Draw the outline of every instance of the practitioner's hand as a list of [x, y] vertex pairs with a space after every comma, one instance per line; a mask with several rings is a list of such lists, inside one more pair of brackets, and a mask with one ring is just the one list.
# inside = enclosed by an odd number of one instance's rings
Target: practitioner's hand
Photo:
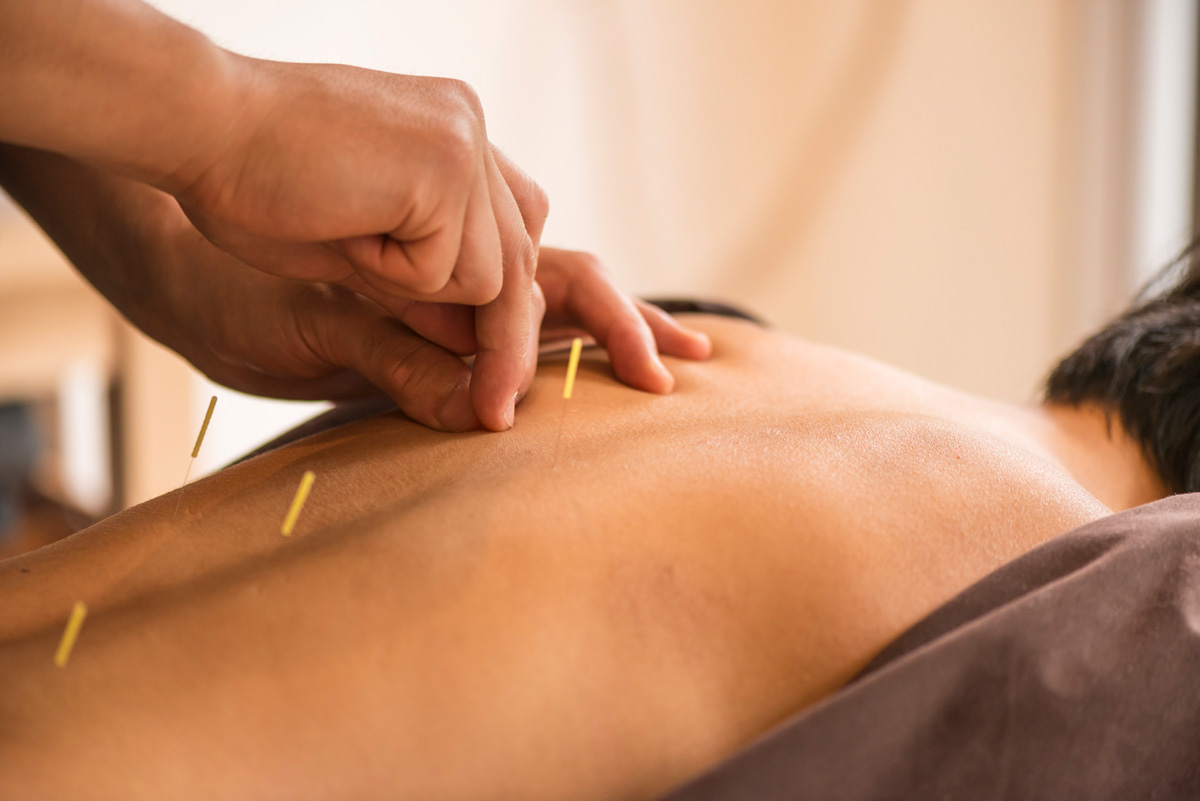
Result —
[[245, 114], [215, 152], [192, 163], [173, 190], [190, 219], [214, 244], [247, 264], [278, 276], [339, 284], [369, 297], [400, 316], [413, 300], [476, 306], [473, 337], [478, 352], [471, 392], [477, 414], [486, 427], [500, 431], [512, 425], [512, 403], [536, 357], [537, 305], [533, 282], [538, 245], [548, 206], [544, 191], [488, 143], [481, 107], [471, 88], [457, 81], [390, 74], [336, 65], [285, 64], [237, 58], [241, 68], [254, 72]]
[[[384, 391], [413, 419], [438, 429], [463, 430], [479, 426], [471, 392], [481, 379], [478, 360], [473, 374], [457, 355], [476, 353], [489, 309], [416, 301], [397, 304], [390, 314], [379, 305], [343, 287], [279, 278], [251, 269], [214, 246], [193, 227], [170, 197], [143, 184], [124, 180], [45, 151], [0, 144], [0, 181], [29, 211], [88, 279], [143, 331], [186, 357], [216, 381], [247, 392], [295, 399], [348, 398]], [[522, 394], [532, 380], [543, 313], [547, 321], [546, 336], [588, 334], [608, 348], [617, 377], [634, 386], [662, 393], [673, 383], [657, 359], [657, 351], [687, 358], [704, 358], [710, 350], [705, 336], [688, 331], [660, 311], [623, 296], [593, 256], [545, 248], [538, 282], [510, 295], [511, 303], [530, 329], [517, 328], [509, 350], [519, 353], [514, 383]]]
[[[172, 197], [143, 184], [104, 173], [57, 154], [0, 143], [0, 181], [33, 216], [94, 286], [144, 332], [185, 357], [214, 380], [244, 392], [293, 399], [347, 399], [385, 392], [413, 419], [436, 429], [465, 430], [479, 427], [469, 394], [471, 369], [458, 357], [420, 337], [372, 301], [341, 287], [276, 277], [252, 269], [214, 246], [193, 227]], [[433, 308], [463, 308], [430, 303]]]
[[367, 290], [388, 309], [397, 301], [417, 300], [480, 306], [474, 335], [481, 351], [471, 395], [481, 421], [491, 429], [507, 428], [537, 326], [533, 274], [547, 203], [544, 193], [493, 149], [487, 138], [481, 106], [472, 89], [459, 81], [389, 74], [346, 66], [274, 62], [235, 55], [138, 0], [81, 3], [76, 0], [40, 0], [36, 3], [0, 2], [0, 141], [63, 155], [73, 160], [149, 184], [175, 196], [198, 230], [240, 261], [275, 275]]
[[[185, 333], [188, 340], [170, 343], [210, 377], [227, 386], [256, 394], [299, 399], [348, 399], [385, 391], [410, 418], [438, 430], [463, 431], [480, 427], [468, 387], [478, 380], [479, 356], [473, 372], [456, 355], [424, 337], [443, 338], [463, 355], [475, 351], [469, 340], [478, 310], [462, 306], [413, 302], [393, 316], [371, 301], [342, 287], [277, 278], [250, 270], [213, 246], [183, 223], [162, 258], [175, 263], [168, 273], [188, 277], [172, 291], [188, 311], [172, 315], [173, 337]], [[675, 382], [660, 360], [659, 353], [690, 359], [707, 359], [712, 347], [706, 335], [690, 330], [657, 308], [621, 293], [597, 258], [585, 253], [543, 247], [529, 311], [535, 330], [520, 350], [531, 355], [519, 378], [519, 396], [527, 392], [536, 368], [539, 322], [542, 339], [589, 335], [606, 348], [618, 379], [633, 387], [657, 393], [669, 392]]]
[[240, 261], [277, 276], [340, 284], [369, 294], [388, 308], [411, 299], [480, 306], [474, 333], [481, 351], [471, 393], [481, 421], [491, 429], [507, 429], [523, 369], [531, 357], [524, 346], [536, 337], [535, 261], [547, 205], [544, 193], [489, 145], [480, 104], [473, 91], [460, 81], [390, 74], [346, 66], [274, 62], [235, 55], [138, 0], [40, 0], [36, 3], [0, 1], [0, 141], [61, 154], [82, 163], [150, 184], [175, 196], [198, 230]]
[[545, 297], [546, 310], [542, 325], [541, 340], [581, 335], [590, 337], [607, 350], [616, 378], [629, 386], [656, 393], [668, 393], [673, 389], [674, 379], [661, 362], [659, 354], [694, 360], [705, 360], [711, 353], [711, 343], [706, 335], [689, 329], [655, 306], [628, 296], [617, 288], [610, 274], [596, 257], [588, 253], [545, 247], [540, 251], [537, 281]]
[[[590, 337], [607, 350], [616, 378], [630, 386], [655, 393], [670, 393], [675, 381], [659, 359], [659, 353], [686, 359], [705, 359], [711, 354], [711, 344], [705, 334], [692, 331], [655, 306], [630, 297], [618, 289], [608, 271], [595, 256], [583, 252], [544, 247], [540, 251], [530, 319], [541, 319], [540, 341], [544, 342], [577, 336]], [[476, 351], [473, 335], [474, 310], [460, 306], [416, 302], [393, 306], [393, 311], [409, 328], [453, 351], [465, 355]], [[518, 394], [522, 398], [532, 381], [536, 365], [537, 339], [529, 347]]]
[[334, 284], [357, 277], [383, 295], [480, 306], [496, 298], [502, 286], [502, 252], [539, 233], [546, 213], [546, 198], [527, 178], [510, 188], [487, 139], [482, 108], [472, 89], [461, 81], [386, 73], [340, 65], [279, 63], [229, 55], [241, 76], [241, 112], [223, 136], [213, 138], [208, 152], [195, 154], [166, 183], [196, 227], [218, 246], [248, 264], [275, 275]]
[[251, 269], [216, 248], [184, 221], [161, 253], [165, 271], [179, 278], [171, 286], [167, 307], [176, 310], [162, 338], [213, 380], [240, 391], [277, 398], [347, 400], [386, 392], [409, 418], [440, 431], [466, 431], [480, 427], [470, 397], [471, 370], [460, 358], [422, 338], [375, 303], [341, 286], [274, 277]]
[[271, 274], [324, 282], [360, 279], [387, 296], [480, 305], [499, 296], [511, 263], [531, 272], [546, 208], [545, 194], [523, 175], [516, 181], [488, 142], [481, 105], [472, 89], [461, 81], [393, 74], [340, 65], [273, 62], [236, 55], [138, 0], [40, 0], [36, 3], [0, 2], [0, 141], [60, 154], [84, 164], [150, 184], [177, 197], [197, 228], [224, 250]]

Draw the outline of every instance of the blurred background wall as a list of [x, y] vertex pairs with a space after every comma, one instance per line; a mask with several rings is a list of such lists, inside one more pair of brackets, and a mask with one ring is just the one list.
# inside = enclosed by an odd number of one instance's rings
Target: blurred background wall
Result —
[[[484, 101], [490, 137], [547, 188], [552, 202], [544, 243], [595, 251], [633, 293], [707, 296], [745, 304], [787, 331], [857, 350], [967, 390], [1012, 400], [1031, 399], [1051, 360], [1124, 302], [1140, 279], [1180, 248], [1191, 236], [1194, 189], [1196, 0], [742, 0], [340, 0], [154, 0], [156, 5], [238, 52], [275, 59], [342, 62], [392, 71], [459, 77], [473, 83]], [[176, 358], [115, 323], [99, 301], [76, 288], [112, 344], [97, 355], [58, 359], [67, 366], [33, 390], [5, 388], [4, 371], [53, 331], [55, 323], [31, 320], [11, 334], [0, 321], [0, 396], [53, 396], [56, 442], [71, 440], [62, 410], [88, 391], [100, 400], [76, 403], [75, 429], [102, 428], [106, 419], [115, 433], [116, 497], [97, 501], [101, 481], [85, 464], [106, 464], [105, 443], [75, 446], [76, 500], [97, 510], [136, 502], [179, 486], [208, 395], [222, 397], [194, 479], [313, 412], [314, 406], [250, 400], [207, 385]], [[0, 309], [24, 292], [5, 276], [37, 273], [61, 288], [70, 282], [16, 212], [0, 210]]]

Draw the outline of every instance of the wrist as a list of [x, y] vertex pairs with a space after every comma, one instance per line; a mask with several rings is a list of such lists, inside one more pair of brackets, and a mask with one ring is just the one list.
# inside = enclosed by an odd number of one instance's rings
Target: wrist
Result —
[[161, 82], [148, 91], [148, 102], [159, 102], [160, 113], [145, 117], [144, 132], [135, 140], [139, 152], [126, 154], [126, 163], [119, 171], [173, 195], [180, 195], [223, 157], [248, 110], [248, 88], [252, 76], [244, 59], [217, 46], [199, 32], [178, 24], [171, 34], [170, 55], [162, 54]]
[[213, 50], [205, 54], [209, 62], [200, 79], [204, 86], [196, 89], [198, 101], [190, 112], [197, 116], [188, 147], [179, 149], [151, 183], [177, 198], [190, 215], [193, 210], [218, 216], [231, 201], [243, 167], [254, 159], [248, 156], [263, 129], [263, 121], [271, 116], [280, 96], [277, 63], [240, 55], [209, 44]]
[[179, 197], [192, 194], [203, 184], [221, 184], [221, 166], [228, 160], [230, 152], [239, 149], [248, 137], [261, 102], [255, 95], [262, 81], [255, 60], [225, 50], [200, 37], [204, 40], [191, 42], [197, 54], [196, 62], [178, 75], [177, 135], [164, 144], [143, 180], [172, 195]]
[[152, 338], [175, 350], [183, 327], [180, 318], [187, 307], [183, 302], [186, 288], [180, 285], [185, 278], [174, 252], [177, 232], [186, 221], [173, 198], [146, 185], [99, 173], [99, 187], [110, 204], [110, 211], [97, 213], [93, 238], [74, 249], [79, 253], [72, 258], [80, 272], [132, 323]]
[[107, 0], [101, 3], [73, 0], [39, 0], [33, 3], [0, 3], [0, 30], [4, 31], [0, 60], [0, 141], [51, 152], [162, 188], [168, 188], [195, 162], [218, 150], [239, 109], [240, 71], [234, 68], [237, 59], [197, 31], [136, 0]]

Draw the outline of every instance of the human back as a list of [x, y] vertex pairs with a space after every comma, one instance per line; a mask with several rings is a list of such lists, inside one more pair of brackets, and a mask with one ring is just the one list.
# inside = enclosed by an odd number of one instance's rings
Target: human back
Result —
[[[117, 516], [49, 550], [0, 565], [0, 592], [15, 602], [0, 614], [0, 676], [15, 691], [0, 703], [0, 718], [40, 719], [49, 740], [3, 742], [0, 775], [81, 783], [64, 796], [106, 795], [136, 770], [160, 796], [184, 775], [197, 796], [250, 797], [263, 786], [281, 794], [371, 796], [386, 787], [403, 797], [650, 798], [721, 758], [777, 721], [837, 689], [894, 636], [982, 575], [1052, 536], [1107, 513], [1001, 408], [864, 359], [731, 320], [696, 316], [690, 322], [713, 337], [714, 356], [704, 364], [671, 361], [677, 391], [656, 397], [617, 386], [598, 357], [585, 357], [571, 400], [562, 399], [563, 360], [544, 363], [514, 428], [504, 435], [434, 433], [394, 415], [353, 423], [243, 463], [187, 488]], [[80, 596], [94, 609], [67, 670], [52, 671], [50, 659], [66, 610]], [[305, 469], [318, 477], [293, 537], [281, 537], [278, 524]], [[80, 768], [67, 778], [53, 769], [67, 753]], [[167, 718], [183, 722], [170, 739], [155, 736]], [[96, 739], [115, 718], [123, 731]]]

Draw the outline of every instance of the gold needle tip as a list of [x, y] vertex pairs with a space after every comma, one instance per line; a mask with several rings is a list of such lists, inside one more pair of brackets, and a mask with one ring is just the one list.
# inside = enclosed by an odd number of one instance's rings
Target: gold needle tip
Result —
[[311, 471], [306, 471], [303, 475], [301, 481], [282, 526], [281, 531], [284, 536], [290, 536], [309, 493], [315, 479], [315, 474]]
[[214, 395], [209, 402], [205, 416], [191, 455], [194, 460], [197, 457], [208, 427], [218, 398]]
[[563, 399], [570, 399], [572, 396], [574, 384], [582, 348], [582, 338], [575, 338], [572, 343], [564, 388], [563, 395]]
[[60, 668], [65, 667], [70, 657], [75, 642], [87, 613], [87, 608], [85, 603], [78, 601], [74, 605], [54, 658], [55, 665]]

